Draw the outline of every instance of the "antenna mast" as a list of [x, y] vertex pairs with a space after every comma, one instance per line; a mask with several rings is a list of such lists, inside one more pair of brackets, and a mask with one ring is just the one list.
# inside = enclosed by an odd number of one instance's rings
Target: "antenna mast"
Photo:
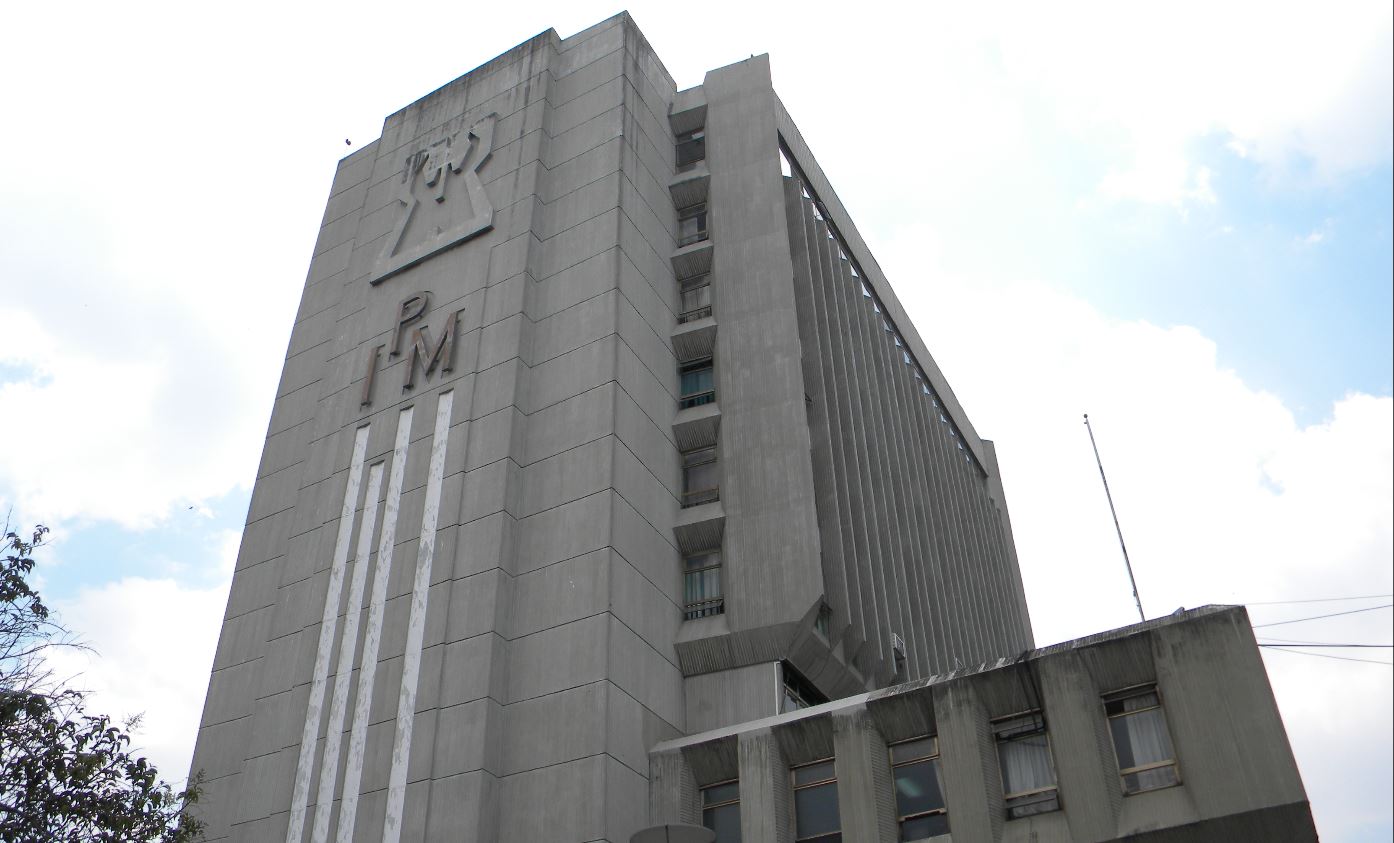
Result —
[[1128, 555], [1112, 498], [1087, 413], [1084, 416], [1084, 422], [1087, 429], [1099, 469], [1101, 478], [1114, 522], [1132, 589], [1133, 594], [1141, 620], [1146, 620], [1140, 599], [1134, 575]]

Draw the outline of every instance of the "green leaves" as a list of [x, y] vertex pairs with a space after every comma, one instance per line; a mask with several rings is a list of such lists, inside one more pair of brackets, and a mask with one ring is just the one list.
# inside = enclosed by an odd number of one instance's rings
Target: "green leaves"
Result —
[[81, 841], [155, 841], [181, 843], [202, 839], [203, 823], [189, 814], [189, 807], [198, 800], [201, 774], [179, 792], [159, 778], [157, 770], [143, 757], [131, 755], [129, 730], [137, 723], [115, 724], [106, 716], [87, 713], [84, 692], [53, 686], [40, 656], [50, 646], [73, 646], [64, 629], [50, 619], [49, 611], [26, 581], [34, 566], [32, 551], [42, 544], [47, 529], [40, 525], [26, 542], [13, 532], [5, 532], [4, 560], [0, 565], [0, 840], [22, 843], [74, 843]]

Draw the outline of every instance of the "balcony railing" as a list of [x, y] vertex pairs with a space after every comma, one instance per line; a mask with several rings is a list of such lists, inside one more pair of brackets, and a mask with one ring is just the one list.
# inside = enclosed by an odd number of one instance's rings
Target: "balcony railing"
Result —
[[724, 597], [714, 598], [687, 603], [684, 607], [684, 620], [690, 620], [724, 613]]
[[683, 492], [681, 500], [681, 507], [685, 509], [720, 500], [719, 487], [711, 487], [713, 488]]
[[677, 241], [678, 248], [704, 241], [709, 240], [709, 235], [707, 230], [703, 229], [694, 233], [679, 237]]
[[706, 305], [682, 312], [678, 317], [678, 323], [682, 324], [711, 316], [712, 312], [712, 306]]
[[715, 401], [715, 390], [707, 390], [705, 391], [681, 396], [678, 403], [680, 409], [687, 409], [711, 403]]

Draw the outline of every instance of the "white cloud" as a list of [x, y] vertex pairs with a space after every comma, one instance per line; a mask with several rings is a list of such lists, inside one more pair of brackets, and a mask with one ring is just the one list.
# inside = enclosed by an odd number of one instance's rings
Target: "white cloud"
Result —
[[57, 677], [73, 678], [69, 686], [90, 691], [88, 712], [109, 715], [119, 721], [134, 715], [143, 715], [132, 745], [156, 766], [164, 780], [178, 784], [187, 777], [228, 590], [228, 581], [206, 588], [189, 588], [169, 579], [127, 578], [95, 588], [82, 590], [75, 598], [54, 604], [63, 622], [96, 652], [57, 650], [48, 657]]

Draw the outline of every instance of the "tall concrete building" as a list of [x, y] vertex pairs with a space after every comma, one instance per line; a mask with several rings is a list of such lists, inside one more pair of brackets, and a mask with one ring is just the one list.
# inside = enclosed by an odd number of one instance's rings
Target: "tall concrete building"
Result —
[[382, 136], [339, 163], [287, 353], [217, 651], [192, 767], [206, 776], [205, 816], [212, 841], [494, 840], [622, 843], [660, 816], [650, 814], [651, 749], [690, 737], [1024, 653], [1034, 646], [993, 445], [978, 435], [773, 89], [766, 56], [708, 72], [701, 86], [680, 91], [627, 14], [563, 39], [547, 31], [385, 119]]

